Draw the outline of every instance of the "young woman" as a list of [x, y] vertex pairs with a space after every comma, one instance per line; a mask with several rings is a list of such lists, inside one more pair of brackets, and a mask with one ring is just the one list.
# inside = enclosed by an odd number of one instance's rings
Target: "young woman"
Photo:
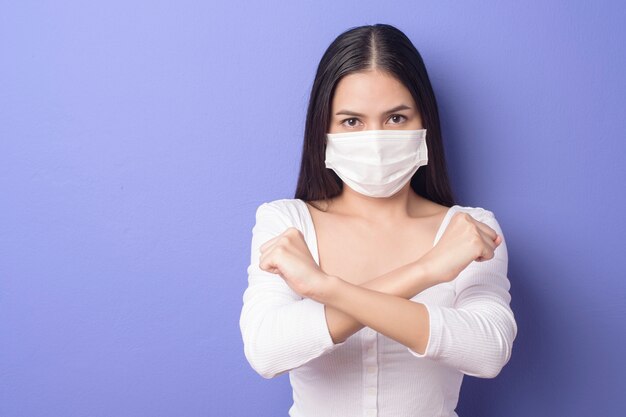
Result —
[[301, 168], [295, 197], [260, 204], [252, 234], [251, 257], [240, 322], [246, 358], [258, 373], [267, 379], [289, 372], [294, 402], [288, 413], [293, 417], [340, 417], [454, 416], [463, 375], [493, 379], [510, 359], [517, 327], [510, 303], [507, 250], [500, 226], [491, 211], [482, 208], [456, 205], [448, 181], [436, 100], [421, 56], [408, 38], [394, 26], [379, 24], [352, 28], [335, 39], [322, 57], [313, 86], [306, 121]]

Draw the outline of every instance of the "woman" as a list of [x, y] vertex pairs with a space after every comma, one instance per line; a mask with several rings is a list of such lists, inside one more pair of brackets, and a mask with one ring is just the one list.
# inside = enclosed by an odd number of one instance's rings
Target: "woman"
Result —
[[500, 226], [491, 210], [455, 205], [447, 176], [436, 100], [421, 56], [407, 37], [394, 26], [379, 24], [349, 29], [334, 40], [321, 59], [312, 89], [306, 122], [301, 168], [295, 198], [270, 201], [258, 206], [252, 236], [251, 259], [240, 322], [246, 358], [258, 373], [268, 379], [289, 371], [294, 401], [288, 415], [303, 417], [345, 416], [454, 416], [463, 375], [493, 379], [510, 358], [517, 327], [510, 305], [507, 250]]

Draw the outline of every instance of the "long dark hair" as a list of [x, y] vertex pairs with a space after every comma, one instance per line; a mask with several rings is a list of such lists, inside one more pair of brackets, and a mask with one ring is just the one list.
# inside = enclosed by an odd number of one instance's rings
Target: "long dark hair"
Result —
[[342, 192], [343, 182], [334, 171], [325, 167], [326, 135], [330, 126], [330, 113], [332, 98], [337, 84], [342, 77], [351, 73], [375, 67], [396, 77], [410, 92], [416, 104], [422, 120], [423, 128], [427, 129], [428, 153], [428, 165], [420, 167], [410, 180], [412, 189], [418, 194], [432, 201], [449, 207], [456, 204], [449, 182], [446, 166], [437, 103], [424, 63], [417, 49], [403, 32], [393, 26], [386, 24], [376, 24], [351, 28], [341, 34], [330, 44], [319, 63], [310, 96], [306, 120], [300, 170], [295, 194], [295, 198], [309, 202], [313, 200], [329, 200]]

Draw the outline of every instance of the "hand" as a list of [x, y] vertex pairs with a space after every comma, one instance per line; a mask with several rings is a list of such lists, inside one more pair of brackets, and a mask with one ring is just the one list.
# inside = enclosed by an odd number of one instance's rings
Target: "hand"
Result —
[[493, 258], [495, 249], [502, 241], [502, 237], [487, 225], [474, 219], [468, 212], [457, 212], [452, 217], [448, 225], [437, 244], [419, 260], [425, 267], [430, 277], [439, 283], [452, 281], [473, 261], [481, 262]]
[[296, 227], [289, 227], [282, 233], [259, 246], [261, 252], [259, 265], [262, 270], [279, 275], [284, 279], [288, 286], [302, 297], [316, 299], [323, 291], [323, 286], [326, 280], [327, 276], [318, 266], [310, 252], [302, 233]]

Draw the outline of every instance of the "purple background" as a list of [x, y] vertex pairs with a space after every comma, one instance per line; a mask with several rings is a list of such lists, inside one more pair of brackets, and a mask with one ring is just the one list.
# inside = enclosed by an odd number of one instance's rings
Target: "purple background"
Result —
[[626, 74], [624, 2], [394, 2], [370, 1], [309, 3], [180, 1], [167, 3], [144, 1], [5, 2], [0, 9], [0, 411], [2, 417], [247, 416], [286, 415], [292, 399], [287, 375], [265, 381], [246, 362], [238, 326], [255, 209], [261, 202], [294, 196], [307, 100], [318, 60], [331, 41], [348, 27], [381, 22], [394, 24], [408, 35], [423, 55], [439, 102], [453, 185], [462, 204], [488, 208], [496, 214], [507, 238], [513, 309], [520, 326], [511, 361], [496, 379], [465, 378], [458, 410], [459, 416], [614, 416], [626, 407], [624, 392], [626, 324], [624, 185]]

